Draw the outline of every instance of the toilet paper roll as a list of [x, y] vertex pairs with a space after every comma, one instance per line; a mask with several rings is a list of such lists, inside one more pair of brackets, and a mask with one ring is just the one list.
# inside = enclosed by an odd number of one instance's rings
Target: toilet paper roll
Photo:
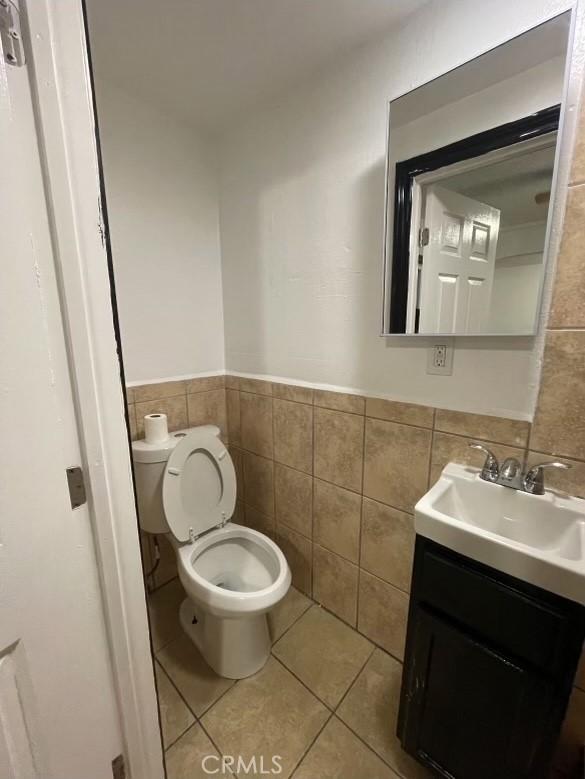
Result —
[[168, 440], [169, 437], [168, 432], [167, 415], [162, 413], [152, 413], [144, 416], [145, 441], [148, 443], [155, 444], [162, 443]]

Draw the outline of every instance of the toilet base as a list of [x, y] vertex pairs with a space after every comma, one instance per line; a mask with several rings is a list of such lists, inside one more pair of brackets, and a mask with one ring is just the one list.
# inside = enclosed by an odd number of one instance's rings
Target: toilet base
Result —
[[181, 605], [179, 615], [181, 625], [210, 667], [220, 676], [233, 679], [245, 678], [259, 671], [265, 664], [270, 654], [271, 644], [266, 613], [238, 618], [220, 618], [203, 612], [187, 597]]

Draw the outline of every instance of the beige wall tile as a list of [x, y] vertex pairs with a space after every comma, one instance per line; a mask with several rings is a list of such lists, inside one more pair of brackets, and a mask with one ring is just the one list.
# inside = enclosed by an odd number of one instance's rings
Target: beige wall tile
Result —
[[172, 431], [188, 427], [187, 408], [187, 400], [185, 395], [176, 396], [136, 403], [136, 416], [137, 438], [144, 438], [144, 416], [149, 414], [158, 413], [163, 413], [167, 415], [168, 425], [169, 430]]
[[312, 473], [313, 461], [313, 407], [305, 404], [279, 399], [274, 399], [274, 456], [275, 460], [308, 473]]
[[360, 575], [358, 624], [358, 630], [398, 659], [403, 660], [406, 635], [406, 630], [409, 598], [407, 594], [376, 577], [362, 570]]
[[237, 497], [238, 501], [244, 501], [244, 483], [243, 460], [243, 451], [230, 444], [229, 449], [230, 456], [233, 462], [236, 475]]
[[188, 394], [225, 388], [225, 376], [222, 375], [218, 376], [210, 376], [194, 378], [186, 381], [186, 392]]
[[234, 513], [232, 514], [231, 521], [236, 524], [246, 525], [245, 516], [245, 505], [242, 500], [237, 500], [234, 509]]
[[244, 497], [246, 504], [269, 516], [274, 516], [274, 466], [273, 461], [248, 452], [243, 452], [244, 483]]
[[492, 416], [437, 409], [435, 417], [435, 430], [505, 444], [511, 446], [526, 447], [530, 428], [529, 422]]
[[433, 425], [434, 409], [427, 406], [393, 401], [382, 399], [368, 397], [366, 400], [366, 416], [407, 424], [431, 428]]
[[313, 388], [279, 383], [273, 383], [273, 393], [274, 397], [286, 400], [308, 404], [313, 404]]
[[230, 443], [237, 445], [241, 445], [240, 399], [240, 394], [238, 390], [226, 389], [226, 405], [227, 427], [227, 436]]
[[134, 389], [135, 388], [126, 386], [125, 388], [126, 394], [126, 400], [127, 404], [131, 404], [135, 403], [135, 394]]
[[154, 583], [155, 587], [160, 587], [176, 577], [178, 575], [176, 554], [168, 538], [163, 534], [157, 534], [157, 541], [159, 549], [160, 557], [159, 563], [154, 573]]
[[302, 592], [311, 597], [312, 589], [312, 544], [309, 539], [284, 525], [277, 523], [276, 532], [276, 540], [287, 560], [291, 571], [293, 585]]
[[161, 382], [137, 386], [133, 388], [134, 394], [134, 402], [139, 403], [147, 401], [157, 400], [178, 395], [184, 395], [186, 392], [186, 382], [182, 380], [176, 381]]
[[583, 183], [585, 180], [585, 96], [581, 95], [581, 100], [579, 124], [577, 130], [570, 174], [570, 180], [571, 184]]
[[403, 590], [409, 591], [414, 553], [415, 533], [413, 516], [382, 504], [364, 497], [362, 517], [361, 567]]
[[415, 504], [427, 489], [427, 485], [432, 433], [429, 430], [367, 418], [366, 423], [364, 466], [364, 495], [407, 511], [412, 511]]
[[353, 414], [316, 408], [314, 412], [314, 472], [315, 476], [355, 491], [361, 491], [362, 483], [364, 418]]
[[[563, 225], [561, 245], [557, 261], [551, 309], [548, 325], [549, 328], [581, 328], [585, 327], [585, 262], [585, 253], [583, 249], [583, 237], [585, 233], [585, 185], [569, 189], [567, 204]], [[585, 146], [585, 135], [583, 143]]]
[[312, 477], [308, 475], [275, 462], [275, 501], [276, 519], [309, 538], [312, 538]]
[[273, 458], [273, 421], [272, 398], [264, 396], [242, 392], [240, 396], [241, 438], [243, 448], [266, 457]]
[[306, 755], [294, 775], [294, 779], [356, 779], [356, 777], [367, 777], [367, 779], [398, 779], [397, 774], [390, 768], [335, 716], [333, 716]]
[[321, 545], [357, 564], [359, 555], [361, 501], [361, 497], [357, 494], [323, 481], [315, 479], [313, 484], [314, 494], [313, 512], [314, 540]]
[[321, 407], [339, 411], [354, 413], [363, 415], [365, 410], [365, 398], [359, 395], [348, 394], [344, 393], [320, 390], [314, 390], [313, 399], [314, 404]]
[[131, 440], [136, 440], [138, 436], [137, 432], [136, 411], [135, 406], [132, 402], [127, 405], [128, 416], [128, 420], [130, 432]]
[[547, 469], [544, 474], [545, 489], [555, 490], [561, 493], [578, 497], [585, 498], [585, 462], [573, 460], [567, 458], [557, 457], [544, 453], [528, 451], [527, 465], [532, 466], [536, 464], [553, 460], [557, 460], [570, 466], [570, 470], [565, 470]]
[[245, 505], [244, 508], [244, 518], [243, 522], [246, 526], [265, 534], [274, 534], [275, 530], [275, 522], [274, 518], [266, 515], [251, 506]]
[[272, 383], [268, 381], [241, 377], [239, 379], [239, 387], [241, 391], [269, 396], [272, 396]]
[[508, 457], [514, 457], [522, 463], [524, 456], [524, 450], [505, 446], [475, 439], [435, 432], [433, 438], [431, 461], [430, 484], [434, 484], [440, 476], [442, 470], [449, 462], [453, 462], [464, 465], [471, 465], [476, 468], [482, 468], [485, 457], [482, 453], [470, 448], [471, 443], [481, 443], [490, 449], [501, 463]]
[[358, 566], [315, 544], [313, 548], [313, 598], [353, 627], [356, 627], [357, 613], [358, 579]]
[[225, 384], [226, 388], [230, 389], [239, 390], [240, 388], [240, 381], [239, 377], [227, 374], [224, 378], [225, 378]]
[[273, 650], [274, 654], [292, 672], [317, 696], [331, 708], [337, 705], [367, 660], [373, 650], [372, 644], [365, 638], [323, 609], [313, 605], [282, 639], [278, 641]]
[[530, 441], [530, 449], [552, 453], [576, 459], [585, 459], [585, 330], [583, 331], [547, 331], [540, 391]]
[[188, 421], [191, 427], [210, 424], [217, 425], [220, 429], [223, 436], [227, 433], [226, 399], [225, 389], [217, 389], [215, 390], [199, 392], [187, 395]]

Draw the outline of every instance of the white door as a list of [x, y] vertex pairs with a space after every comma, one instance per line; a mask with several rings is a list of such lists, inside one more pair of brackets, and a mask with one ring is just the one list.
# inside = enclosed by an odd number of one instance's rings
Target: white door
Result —
[[419, 332], [440, 333], [484, 333], [489, 317], [494, 269], [501, 211], [486, 204], [439, 186], [432, 186], [427, 189], [425, 212], [425, 225], [429, 232], [427, 245], [423, 248]]
[[112, 761], [123, 749], [88, 506], [71, 509], [65, 469], [80, 463], [80, 450], [55, 271], [27, 68], [6, 65], [0, 52], [0, 229], [1, 251], [0, 314], [0, 778], [9, 779], [112, 779]]

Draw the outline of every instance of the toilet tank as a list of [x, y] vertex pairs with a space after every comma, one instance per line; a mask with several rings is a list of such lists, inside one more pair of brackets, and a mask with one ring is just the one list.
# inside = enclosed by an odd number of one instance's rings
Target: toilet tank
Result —
[[[172, 451], [182, 438], [195, 428], [186, 428], [169, 434], [167, 441], [161, 443], [151, 444], [142, 439], [131, 442], [134, 467], [134, 473], [138, 505], [139, 523], [142, 530], [151, 533], [168, 533], [169, 529], [165, 516], [162, 500], [162, 486], [166, 463]], [[220, 432], [219, 428], [213, 425], [207, 425], [199, 428], [207, 429], [219, 437]]]

